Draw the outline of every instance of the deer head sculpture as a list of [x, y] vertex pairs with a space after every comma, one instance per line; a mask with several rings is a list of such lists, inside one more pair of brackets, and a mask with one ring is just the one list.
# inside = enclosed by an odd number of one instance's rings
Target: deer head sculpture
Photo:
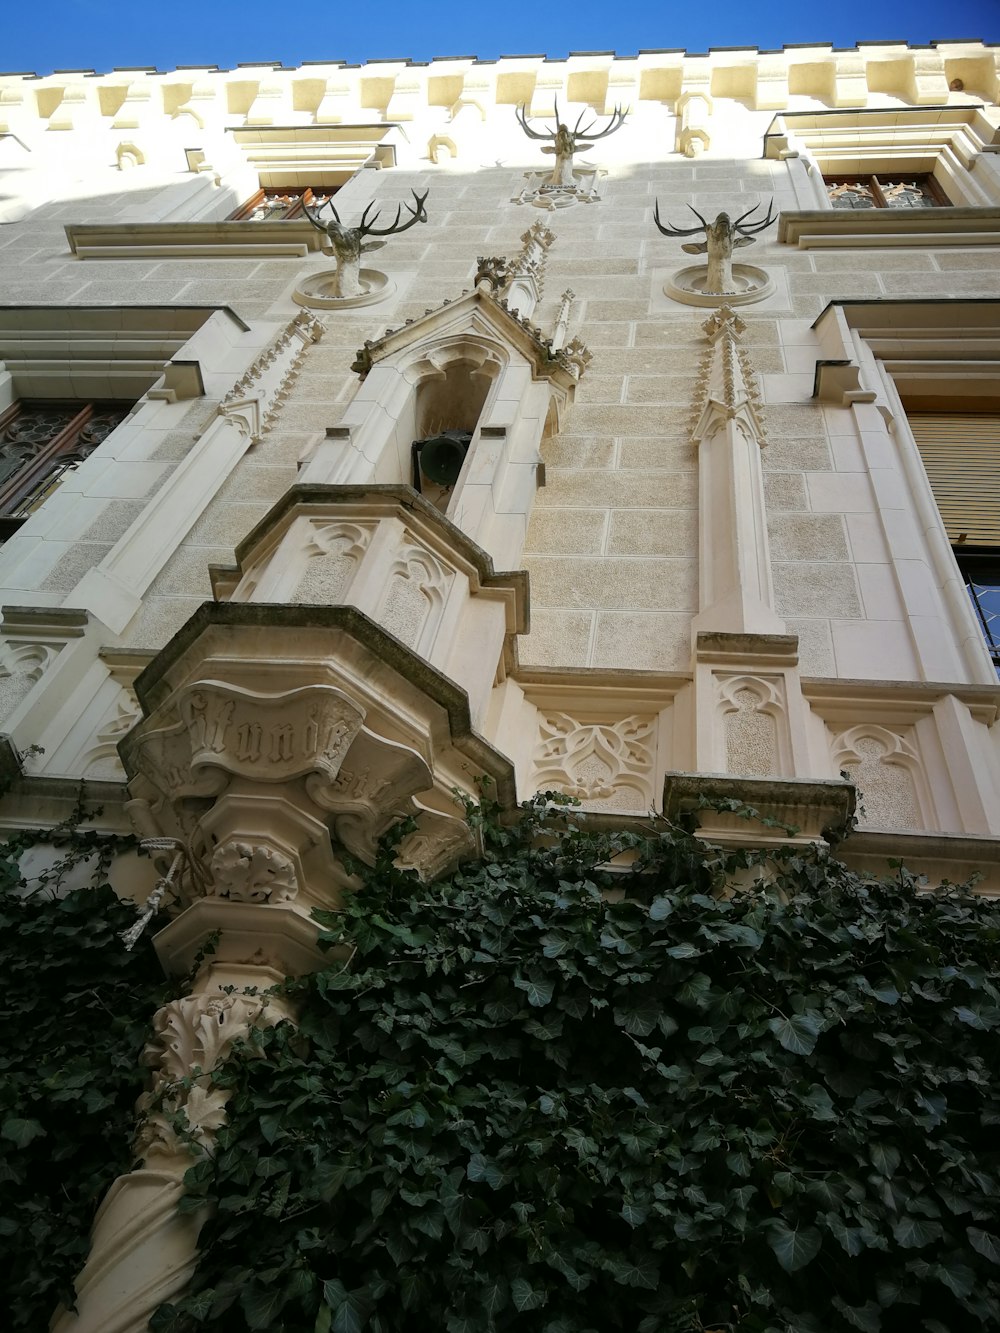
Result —
[[[312, 225], [327, 235], [332, 245], [337, 262], [337, 269], [331, 293], [338, 297], [355, 296], [361, 294], [360, 267], [361, 253], [382, 247], [386, 242], [380, 239], [365, 242], [365, 236], [383, 237], [404, 232], [418, 222], [427, 222], [427, 214], [424, 206], [428, 192], [419, 195], [413, 190], [414, 205], [405, 205], [409, 216], [401, 222], [403, 205], [398, 205], [393, 222], [385, 228], [377, 226], [380, 210], [370, 217], [374, 202], [367, 205], [357, 226], [350, 227], [342, 223], [332, 202], [328, 200], [316, 210], [304, 205], [304, 211]], [[320, 216], [324, 208], [328, 208], [332, 216], [324, 220]]]
[[606, 127], [597, 132], [593, 132], [595, 121], [583, 127], [586, 111], [582, 111], [573, 130], [559, 120], [558, 103], [554, 107], [556, 126], [555, 130], [537, 131], [529, 125], [525, 107], [518, 107], [516, 113], [518, 121], [528, 138], [553, 141], [543, 148], [543, 152], [555, 155], [556, 161], [548, 184], [560, 186], [574, 186], [573, 156], [578, 149], [582, 150], [590, 144], [613, 133], [621, 127], [629, 110], [616, 106]]
[[689, 204], [691, 210], [699, 220], [699, 226], [684, 229], [662, 224], [659, 216], [657, 200], [654, 210], [654, 221], [661, 234], [674, 237], [689, 236], [704, 231], [705, 241], [685, 244], [681, 248], [689, 254], [707, 254], [708, 264], [706, 291], [713, 294], [730, 294], [734, 292], [732, 268], [733, 249], [755, 243], [756, 235], [775, 221], [770, 203], [764, 218], [748, 222], [760, 206], [756, 205], [733, 221], [726, 212], [719, 213], [714, 222], [709, 223]]

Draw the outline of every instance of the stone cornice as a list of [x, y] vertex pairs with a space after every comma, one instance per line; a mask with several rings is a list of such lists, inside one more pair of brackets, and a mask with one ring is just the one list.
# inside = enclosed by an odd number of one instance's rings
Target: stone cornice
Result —
[[[259, 85], [247, 113], [246, 126], [288, 123], [290, 104], [281, 95], [283, 87], [310, 81], [316, 87], [311, 112], [317, 122], [343, 117], [336, 114], [348, 109], [358, 123], [381, 113], [386, 120], [407, 120], [428, 103], [428, 82], [438, 78], [463, 79], [462, 94], [494, 103], [498, 78], [523, 80], [530, 100], [535, 81], [543, 80], [547, 91], [562, 76], [593, 73], [607, 77], [613, 97], [625, 89], [639, 101], [645, 83], [649, 100], [662, 102], [665, 87], [677, 98], [688, 85], [693, 89], [711, 88], [715, 96], [747, 95], [755, 109], [776, 109], [788, 100], [789, 73], [794, 73], [796, 88], [804, 81], [818, 83], [834, 107], [864, 105], [868, 94], [866, 74], [870, 65], [880, 66], [879, 90], [929, 106], [947, 100], [948, 84], [943, 67], [945, 62], [980, 61], [987, 79], [995, 80], [996, 45], [960, 40], [913, 47], [904, 42], [860, 43], [856, 48], [836, 50], [824, 43], [790, 45], [776, 51], [753, 48], [711, 48], [705, 53], [653, 49], [620, 55], [610, 52], [573, 52], [564, 60], [552, 60], [541, 54], [503, 56], [495, 60], [480, 60], [473, 56], [437, 58], [427, 63], [408, 59], [371, 61], [361, 66], [335, 61], [313, 61], [291, 69], [272, 62], [239, 65], [230, 71], [211, 66], [179, 68], [162, 73], [152, 69], [118, 69], [99, 74], [92, 70], [61, 71], [40, 77], [31, 73], [0, 74], [0, 89], [11, 89], [13, 96], [3, 99], [16, 106], [20, 92], [26, 102], [35, 103], [35, 91], [73, 90], [65, 107], [46, 98], [48, 118], [61, 128], [68, 128], [101, 86], [119, 93], [110, 118], [128, 126], [144, 109], [148, 89], [193, 85], [198, 113], [212, 113], [210, 90], [234, 82]], [[361, 80], [382, 82], [384, 105], [372, 108], [370, 95], [362, 107]], [[994, 86], [981, 92], [995, 97]]]
[[829, 248], [918, 247], [965, 245], [1000, 245], [1000, 208], [986, 207], [962, 208], [947, 208], [866, 210], [828, 209], [783, 212], [779, 218], [778, 241], [805, 249]]

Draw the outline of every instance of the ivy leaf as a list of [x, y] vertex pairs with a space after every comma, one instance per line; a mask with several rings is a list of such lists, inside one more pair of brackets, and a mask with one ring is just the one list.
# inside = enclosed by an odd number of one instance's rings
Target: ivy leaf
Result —
[[480, 1153], [471, 1155], [466, 1172], [468, 1179], [473, 1182], [483, 1181], [489, 1185], [491, 1189], [498, 1189], [506, 1182], [506, 1174], [493, 1162]]
[[814, 1010], [807, 1010], [800, 1014], [794, 1014], [789, 1017], [776, 1017], [768, 1020], [768, 1027], [776, 1035], [781, 1046], [796, 1055], [808, 1055], [812, 1053], [824, 1025], [823, 1016]]
[[520, 990], [524, 991], [529, 1004], [535, 1007], [542, 1007], [548, 1004], [552, 999], [554, 991], [554, 985], [550, 980], [537, 977], [524, 978], [517, 975], [514, 979], [514, 985]]
[[892, 1231], [900, 1247], [913, 1249], [922, 1248], [940, 1237], [943, 1233], [942, 1227], [938, 1223], [910, 1215], [906, 1215], [893, 1224]]
[[621, 1215], [628, 1225], [634, 1228], [641, 1225], [647, 1220], [648, 1210], [630, 1201], [626, 1201], [622, 1206]]
[[333, 1312], [331, 1328], [332, 1333], [361, 1333], [374, 1307], [374, 1303], [367, 1286], [348, 1291], [340, 1280], [334, 1279], [323, 1282], [323, 1299]]
[[972, 1226], [966, 1228], [966, 1233], [973, 1248], [981, 1255], [993, 1263], [1000, 1264], [1000, 1243], [994, 1235]]
[[895, 1147], [877, 1142], [869, 1145], [869, 1155], [873, 1165], [880, 1175], [887, 1177], [893, 1176], [900, 1164], [901, 1158], [899, 1151]]
[[526, 1279], [520, 1277], [512, 1279], [510, 1286], [511, 1299], [517, 1312], [522, 1313], [542, 1307], [546, 1301], [546, 1293], [533, 1287]]
[[256, 1281], [243, 1289], [240, 1298], [240, 1305], [246, 1317], [247, 1327], [254, 1330], [271, 1328], [286, 1302], [285, 1292], [273, 1284], [264, 1285]]
[[38, 1120], [12, 1117], [3, 1121], [0, 1133], [5, 1138], [11, 1141], [19, 1148], [27, 1147], [33, 1140], [46, 1134], [44, 1128]]
[[659, 1284], [659, 1269], [654, 1257], [646, 1255], [632, 1259], [612, 1261], [609, 1268], [617, 1283], [629, 1287], [656, 1290]]
[[791, 1228], [782, 1218], [772, 1218], [764, 1222], [768, 1243], [774, 1252], [782, 1268], [789, 1273], [798, 1271], [810, 1263], [820, 1251], [822, 1240], [821, 1234], [817, 1228], [810, 1226]]

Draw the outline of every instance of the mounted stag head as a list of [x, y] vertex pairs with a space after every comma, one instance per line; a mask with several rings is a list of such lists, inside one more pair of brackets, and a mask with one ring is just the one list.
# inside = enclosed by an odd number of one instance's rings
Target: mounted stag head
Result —
[[573, 172], [573, 157], [578, 148], [582, 150], [592, 143], [613, 133], [621, 127], [629, 111], [616, 106], [606, 127], [597, 132], [593, 132], [595, 121], [585, 126], [581, 125], [588, 111], [582, 111], [572, 131], [559, 120], [558, 104], [556, 100], [555, 105], [556, 129], [542, 132], [530, 127], [524, 106], [518, 107], [516, 113], [520, 125], [529, 138], [553, 141], [541, 151], [555, 155], [556, 161], [548, 184], [571, 187], [575, 184]]
[[688, 206], [699, 220], [699, 226], [683, 229], [663, 224], [659, 217], [657, 200], [654, 210], [654, 221], [661, 234], [674, 237], [686, 236], [704, 232], [705, 241], [684, 244], [681, 249], [690, 254], [707, 254], [709, 264], [705, 291], [714, 294], [730, 294], [734, 292], [732, 269], [732, 255], [735, 248], [746, 246], [755, 243], [756, 235], [775, 221], [770, 203], [765, 217], [754, 222], [748, 221], [760, 206], [756, 205], [734, 221], [724, 212], [719, 213], [714, 222], [709, 223], [692, 206]]
[[[332, 201], [328, 200], [316, 210], [304, 205], [304, 211], [312, 225], [327, 235], [332, 245], [337, 262], [337, 269], [331, 293], [337, 297], [351, 297], [361, 294], [360, 269], [361, 253], [383, 247], [385, 240], [363, 241], [366, 236], [382, 237], [403, 232], [419, 222], [427, 222], [427, 215], [424, 206], [428, 191], [419, 196], [413, 189], [414, 205], [407, 204], [408, 219], [401, 223], [403, 205], [398, 206], [394, 220], [387, 228], [376, 227], [380, 214], [379, 210], [369, 219], [374, 202], [367, 205], [357, 226], [349, 227], [342, 223]], [[332, 218], [322, 221], [320, 215], [324, 208], [329, 208]]]

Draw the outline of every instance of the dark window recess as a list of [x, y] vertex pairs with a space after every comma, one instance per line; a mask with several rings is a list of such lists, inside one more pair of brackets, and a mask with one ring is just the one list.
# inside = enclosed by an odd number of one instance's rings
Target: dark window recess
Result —
[[318, 209], [336, 194], [338, 186], [315, 186], [264, 188], [260, 190], [231, 215], [227, 220], [238, 221], [273, 221], [303, 219], [303, 203]]
[[874, 175], [824, 176], [829, 199], [834, 208], [860, 210], [879, 208], [914, 208], [947, 207], [951, 204], [931, 174], [880, 174]]
[[995, 668], [1000, 677], [1000, 553], [971, 551], [959, 547], [954, 549], [957, 561]]
[[411, 448], [413, 471], [413, 487], [421, 494], [424, 489], [423, 483], [429, 480], [436, 488], [449, 489], [454, 485], [458, 478], [471, 442], [472, 432], [459, 430], [446, 430], [424, 440], [413, 441]]
[[58, 486], [66, 475], [75, 470], [83, 461], [131, 411], [132, 404], [43, 401], [18, 401], [0, 415], [0, 539], [12, 535]]

